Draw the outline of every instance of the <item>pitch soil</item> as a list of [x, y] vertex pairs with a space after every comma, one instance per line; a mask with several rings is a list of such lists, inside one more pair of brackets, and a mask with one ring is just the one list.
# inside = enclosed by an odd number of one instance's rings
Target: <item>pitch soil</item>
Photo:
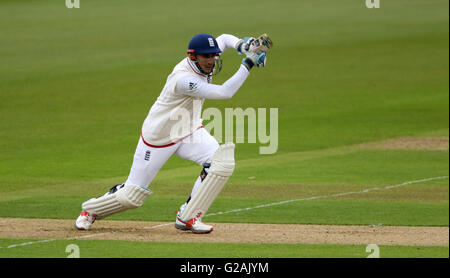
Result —
[[382, 141], [368, 143], [362, 144], [359, 146], [374, 149], [393, 149], [401, 150], [399, 149], [412, 150], [418, 150], [441, 151], [449, 151], [449, 137], [401, 137], [397, 138], [394, 138]]
[[207, 223], [214, 226], [214, 231], [209, 234], [194, 234], [188, 231], [182, 231], [174, 228], [174, 223], [131, 221], [109, 221], [105, 220], [97, 221], [89, 231], [79, 231], [74, 229], [74, 220], [40, 219], [0, 218], [0, 238], [35, 238], [85, 239], [168, 242], [253, 243], [300, 244], [353, 244], [364, 245], [368, 244], [389, 245], [420, 246], [449, 246], [449, 227], [423, 227], [401, 226], [358, 226], [324, 225], [272, 224], [225, 223]]

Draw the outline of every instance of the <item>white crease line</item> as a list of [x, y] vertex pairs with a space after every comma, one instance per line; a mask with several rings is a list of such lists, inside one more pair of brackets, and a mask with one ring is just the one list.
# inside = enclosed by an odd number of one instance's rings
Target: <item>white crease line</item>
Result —
[[9, 248], [7, 249], [17, 247], [30, 245], [40, 243], [42, 243], [54, 241], [57, 239], [47, 239], [45, 240], [38, 241], [32, 242], [28, 242], [17, 244], [10, 245], [6, 247], [3, 248]]
[[155, 229], [161, 227], [167, 226], [175, 224], [175, 222], [170, 222], [172, 223], [166, 223], [153, 226], [149, 227], [145, 227], [143, 228], [149, 230], [151, 229]]
[[[0, 248], [11, 248], [25, 246], [41, 243], [51, 242], [57, 240], [56, 238], [50, 238], [52, 239], [47, 239], [38, 241], [34, 241], [17, 244], [10, 245], [5, 247], [1, 247], [0, 245]], [[87, 235], [76, 237], [64, 239], [67, 240], [73, 240], [87, 238], [96, 236], [103, 235], [111, 233], [112, 232], [109, 232], [105, 233], [100, 233]]]
[[114, 233], [112, 232], [107, 232], [103, 233], [98, 233], [92, 234], [81, 236], [70, 238], [65, 239], [67, 240], [75, 240], [80, 239], [89, 238], [97, 236], [109, 234]]
[[449, 176], [443, 176], [439, 177], [428, 178], [417, 180], [405, 182], [397, 185], [390, 186], [386, 186], [382, 188], [376, 187], [359, 191], [340, 193], [327, 195], [317, 196], [306, 198], [295, 199], [278, 202], [251, 207], [231, 210], [229, 211], [213, 213], [205, 215], [204, 217], [211, 216], [220, 215], [239, 212], [255, 209], [281, 205], [294, 202], [312, 200], [324, 198], [337, 197], [345, 196], [355, 194], [367, 193], [373, 191], [385, 189], [390, 189], [412, 184], [417, 183], [429, 181], [449, 178]]
[[[339, 197], [348, 195], [365, 193], [377, 190], [386, 189], [390, 189], [399, 187], [411, 184], [429, 181], [449, 178], [449, 176], [443, 176], [439, 177], [428, 178], [417, 180], [405, 182], [397, 185], [390, 186], [386, 186], [382, 188], [376, 187], [359, 191], [340, 193], [328, 195], [317, 196], [306, 198], [295, 199], [278, 202], [251, 207], [239, 209], [229, 210], [231, 211], [219, 212], [205, 215], [204, 217], [210, 216], [227, 214], [232, 213], [273, 206], [281, 205], [294, 202], [301, 201], [313, 200], [317, 199], [333, 197]], [[29, 242], [18, 244], [11, 245], [4, 248], [12, 248], [21, 246], [25, 246], [34, 244], [54, 241], [57, 239], [48, 239], [34, 242]], [[114, 232], [107, 232], [105, 233], [99, 233], [93, 234], [70, 238], [65, 239], [67, 240], [73, 240], [93, 237], [101, 235], [110, 234]], [[143, 228], [148, 230], [166, 226], [173, 225], [175, 222], [171, 222]]]

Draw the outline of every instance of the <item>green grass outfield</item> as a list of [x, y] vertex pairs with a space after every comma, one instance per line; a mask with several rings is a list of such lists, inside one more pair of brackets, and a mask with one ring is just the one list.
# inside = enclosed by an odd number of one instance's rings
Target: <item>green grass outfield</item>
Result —
[[[444, 0], [412, 0], [381, 1], [380, 9], [366, 9], [365, 0], [261, 1], [257, 4], [241, 1], [201, 2], [129, 0], [81, 1], [81, 9], [66, 9], [64, 0], [22, 1], [0, 0], [0, 217], [74, 219], [79, 214], [81, 202], [104, 193], [113, 185], [124, 182], [128, 174], [142, 123], [174, 65], [185, 56], [188, 41], [195, 33], [208, 32], [216, 36], [226, 32], [241, 37], [268, 33], [274, 41], [266, 69], [253, 69], [249, 78], [232, 100], [206, 101], [204, 108], [278, 108], [278, 151], [273, 155], [259, 155], [260, 144], [242, 143], [236, 146], [236, 170], [226, 187], [209, 211], [208, 222], [272, 223], [344, 225], [449, 226], [449, 150], [398, 149], [394, 150], [361, 148], [360, 144], [398, 137], [449, 137], [449, 2]], [[76, 242], [87, 257], [366, 257], [365, 245], [239, 244], [198, 244], [197, 253], [185, 253], [194, 243], [175, 243], [85, 240]], [[201, 169], [192, 163], [173, 156], [163, 168], [149, 187], [154, 192], [142, 208], [110, 217], [117, 220], [174, 221], [174, 212], [187, 197]], [[10, 248], [6, 246], [45, 239], [6, 239], [0, 239], [0, 257], [66, 257], [65, 246], [73, 241], [58, 240]], [[381, 257], [449, 257], [449, 247], [381, 246]], [[221, 84], [236, 71], [242, 58], [231, 50], [223, 53], [224, 67], [213, 83]], [[247, 208], [253, 209], [223, 214], [216, 213]], [[297, 200], [280, 205], [260, 206], [286, 201]], [[361, 192], [339, 196], [335, 194]]]
[[[56, 240], [48, 242], [31, 244], [23, 246], [14, 246], [39, 241], [35, 239], [22, 239], [18, 240], [6, 239], [0, 239], [0, 258], [65, 258], [73, 254], [73, 249], [70, 249], [70, 244], [78, 245], [80, 258], [185, 258], [195, 250], [194, 258], [366, 258], [372, 254], [371, 250], [366, 250], [366, 245], [304, 244], [269, 244], [229, 243], [188, 243], [152, 242], [134, 242], [115, 240]], [[431, 246], [385, 246], [379, 245], [379, 254], [381, 258], [443, 258], [448, 257], [448, 247]]]

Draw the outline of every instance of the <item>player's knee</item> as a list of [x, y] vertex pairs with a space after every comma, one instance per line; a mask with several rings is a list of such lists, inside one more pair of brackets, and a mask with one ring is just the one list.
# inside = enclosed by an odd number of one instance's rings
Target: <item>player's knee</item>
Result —
[[214, 154], [209, 171], [215, 173], [216, 175], [230, 177], [233, 172], [235, 167], [234, 152], [235, 145], [232, 143], [226, 143], [221, 145]]
[[211, 153], [206, 162], [202, 163], [203, 168], [200, 174], [200, 177], [202, 181], [205, 179], [211, 169], [216, 174], [222, 176], [227, 176], [227, 177], [231, 176], [233, 172], [235, 167], [234, 154], [234, 144], [230, 143], [228, 143], [218, 146], [217, 144], [217, 148]]
[[217, 144], [213, 144], [209, 146], [206, 150], [202, 159], [199, 164], [203, 166], [206, 163], [211, 163], [213, 159], [214, 155], [220, 147], [218, 143]]

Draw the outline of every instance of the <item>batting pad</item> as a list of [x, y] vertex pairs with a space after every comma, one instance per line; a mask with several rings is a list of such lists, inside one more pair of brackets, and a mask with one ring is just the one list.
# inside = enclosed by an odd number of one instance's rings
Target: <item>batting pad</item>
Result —
[[95, 214], [97, 219], [101, 219], [109, 216], [116, 213], [124, 211], [130, 209], [134, 209], [140, 207], [152, 192], [145, 188], [139, 186], [131, 185], [127, 185], [122, 188], [111, 194], [106, 194], [98, 198], [94, 198], [87, 201], [82, 204], [82, 209], [87, 212], [91, 214]]
[[232, 174], [235, 166], [234, 155], [234, 151], [235, 145], [232, 143], [226, 143], [221, 145], [214, 155], [209, 169], [208, 174], [195, 194], [181, 213], [180, 218], [184, 221], [188, 221], [194, 218], [204, 216], [209, 208], [220, 192]]

